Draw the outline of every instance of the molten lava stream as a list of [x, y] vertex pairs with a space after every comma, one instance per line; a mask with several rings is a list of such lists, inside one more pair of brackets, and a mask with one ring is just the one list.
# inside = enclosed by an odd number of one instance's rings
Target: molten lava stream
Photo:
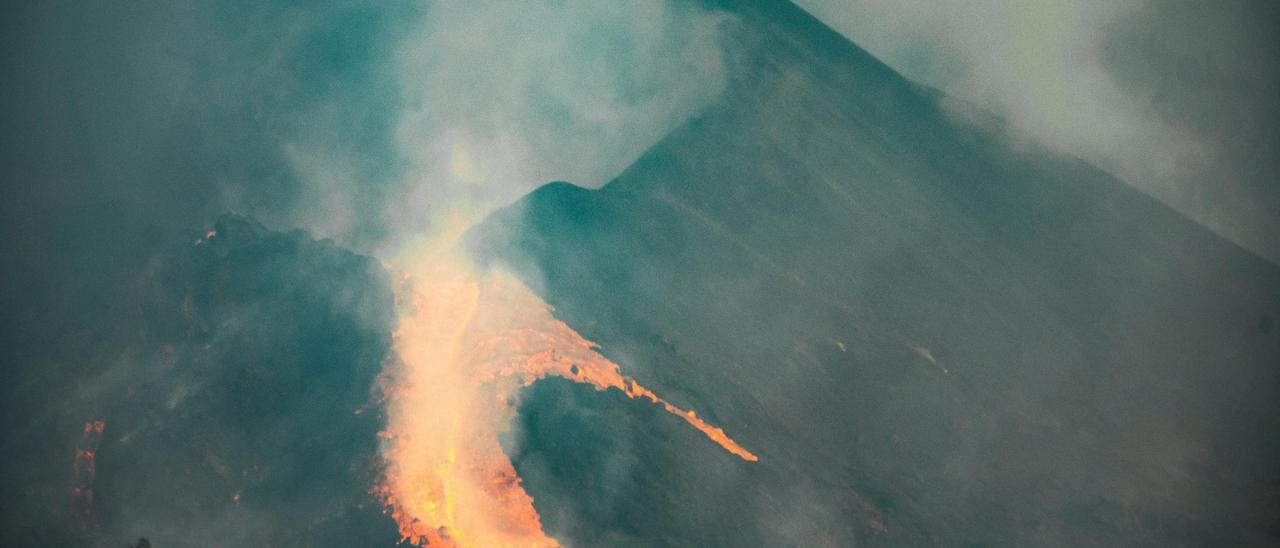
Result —
[[646, 398], [688, 422], [731, 453], [751, 462], [758, 459], [717, 428], [704, 422], [693, 412], [678, 408], [619, 372], [619, 366], [595, 352], [595, 345], [552, 316], [551, 308], [511, 275], [496, 271], [477, 276], [467, 258], [452, 254], [399, 277], [395, 288], [401, 321], [393, 339], [398, 360], [385, 371], [381, 386], [387, 399], [388, 426], [384, 434], [384, 476], [374, 489], [398, 524], [404, 541], [435, 546], [558, 546], [557, 542], [542, 531], [539, 516], [498, 439], [515, 418], [514, 404], [522, 388], [546, 376], [558, 376], [604, 389], [615, 388], [632, 398]]

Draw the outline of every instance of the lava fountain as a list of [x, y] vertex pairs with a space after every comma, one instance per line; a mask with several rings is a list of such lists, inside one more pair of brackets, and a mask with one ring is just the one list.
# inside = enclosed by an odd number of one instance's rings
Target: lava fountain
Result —
[[694, 412], [680, 409], [619, 372], [619, 366], [598, 353], [595, 345], [552, 316], [552, 309], [512, 275], [495, 269], [479, 273], [468, 258], [454, 252], [441, 254], [417, 268], [396, 274], [395, 290], [400, 321], [393, 340], [397, 360], [389, 364], [381, 380], [387, 407], [388, 426], [382, 434], [384, 473], [374, 490], [396, 521], [404, 542], [437, 546], [558, 546], [557, 542], [542, 531], [540, 520], [511, 463], [499, 444], [499, 435], [512, 424], [521, 388], [550, 375], [592, 385], [599, 390], [613, 388], [630, 397], [647, 399], [680, 417], [731, 453], [751, 462], [758, 458], [732, 440], [719, 428], [706, 424]]

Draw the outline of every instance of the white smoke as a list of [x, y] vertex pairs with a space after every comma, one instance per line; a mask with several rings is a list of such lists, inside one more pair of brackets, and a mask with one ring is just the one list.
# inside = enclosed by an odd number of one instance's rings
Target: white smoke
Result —
[[419, 233], [446, 213], [473, 221], [494, 208], [506, 205], [549, 180], [567, 180], [583, 186], [601, 186], [677, 125], [717, 98], [726, 83], [719, 39], [722, 16], [672, 2], [616, 2], [570, 1], [553, 3], [463, 2], [434, 4], [400, 52], [397, 61], [404, 101], [397, 121], [396, 144], [409, 166], [403, 194], [387, 203], [386, 223], [409, 235]]
[[[1003, 116], [1016, 128], [1055, 149], [1086, 159], [1196, 220], [1274, 260], [1280, 257], [1271, 234], [1280, 229], [1280, 218], [1257, 201], [1276, 201], [1248, 189], [1260, 177], [1232, 158], [1230, 148], [1250, 147], [1250, 129], [1210, 127], [1223, 102], [1242, 93], [1228, 81], [1199, 81], [1201, 74], [1242, 75], [1246, 80], [1275, 73], [1274, 69], [1259, 70], [1247, 59], [1262, 53], [1228, 29], [1248, 22], [1241, 2], [1197, 7], [1155, 0], [1083, 1], [1027, 0], [796, 0], [801, 7], [910, 78], [927, 83]], [[1139, 81], [1114, 64], [1118, 47], [1159, 75], [1158, 82]], [[1159, 55], [1161, 49], [1178, 49], [1183, 59], [1171, 61], [1134, 48], [1144, 40]], [[1192, 12], [1210, 31], [1196, 28], [1184, 12]], [[1219, 98], [1206, 101], [1198, 97], [1177, 103], [1196, 93]]]

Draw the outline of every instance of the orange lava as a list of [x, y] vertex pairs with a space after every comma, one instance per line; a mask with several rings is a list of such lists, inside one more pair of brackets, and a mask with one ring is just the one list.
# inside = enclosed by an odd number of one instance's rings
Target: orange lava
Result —
[[95, 534], [99, 528], [97, 518], [93, 506], [93, 487], [96, 470], [95, 457], [105, 429], [105, 423], [101, 420], [91, 420], [84, 424], [81, 437], [75, 450], [72, 466], [71, 507], [71, 514], [82, 531]]
[[394, 348], [399, 359], [385, 371], [381, 385], [387, 400], [388, 426], [383, 436], [384, 475], [374, 490], [397, 522], [404, 541], [435, 546], [559, 546], [542, 531], [539, 516], [498, 439], [513, 421], [521, 388], [548, 376], [557, 376], [592, 385], [600, 390], [615, 388], [630, 397], [647, 399], [685, 420], [732, 454], [752, 462], [758, 458], [691, 411], [682, 410], [620, 373], [619, 366], [597, 353], [595, 345], [552, 316], [552, 309], [513, 276], [496, 270], [478, 275], [464, 257], [449, 256], [399, 278], [396, 290], [401, 323], [394, 335]]

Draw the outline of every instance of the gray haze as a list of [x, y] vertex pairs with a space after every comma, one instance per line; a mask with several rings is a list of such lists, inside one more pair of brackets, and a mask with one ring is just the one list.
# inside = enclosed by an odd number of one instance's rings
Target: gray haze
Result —
[[1263, 0], [1188, 2], [1175, 0], [1061, 1], [798, 0], [798, 4], [908, 77], [933, 85], [1008, 118], [1015, 126], [1051, 146], [1085, 158], [1274, 262], [1280, 259], [1280, 72], [1280, 3]]

